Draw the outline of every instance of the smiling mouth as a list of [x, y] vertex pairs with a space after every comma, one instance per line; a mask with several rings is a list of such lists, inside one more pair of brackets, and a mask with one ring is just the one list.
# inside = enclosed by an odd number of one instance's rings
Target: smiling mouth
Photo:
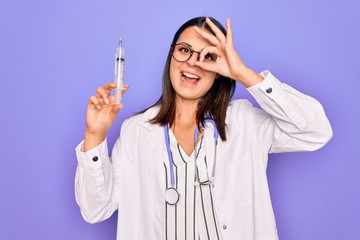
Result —
[[181, 76], [182, 80], [183, 80], [190, 83], [197, 83], [200, 79], [200, 77], [192, 74], [190, 73], [185, 72], [181, 72]]

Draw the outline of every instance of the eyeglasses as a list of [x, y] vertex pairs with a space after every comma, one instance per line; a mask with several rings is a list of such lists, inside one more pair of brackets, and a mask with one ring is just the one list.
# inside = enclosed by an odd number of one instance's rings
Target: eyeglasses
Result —
[[[185, 62], [189, 60], [193, 54], [194, 53], [198, 53], [197, 60], [199, 60], [201, 52], [193, 50], [188, 46], [182, 43], [178, 43], [180, 44], [173, 44], [171, 45], [172, 49], [172, 55], [174, 58], [176, 60], [180, 62]], [[207, 53], [204, 59], [204, 62], [209, 62], [207, 63], [216, 62], [217, 58], [218, 57], [214, 54]]]

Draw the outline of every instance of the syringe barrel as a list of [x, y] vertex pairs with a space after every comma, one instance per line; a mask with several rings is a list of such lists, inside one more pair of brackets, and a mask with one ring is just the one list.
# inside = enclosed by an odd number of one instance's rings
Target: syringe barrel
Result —
[[117, 86], [115, 90], [116, 102], [117, 104], [121, 103], [122, 93], [123, 85], [124, 73], [125, 53], [125, 49], [120, 46], [120, 47], [116, 49], [115, 64], [115, 70], [114, 77], [114, 81]]

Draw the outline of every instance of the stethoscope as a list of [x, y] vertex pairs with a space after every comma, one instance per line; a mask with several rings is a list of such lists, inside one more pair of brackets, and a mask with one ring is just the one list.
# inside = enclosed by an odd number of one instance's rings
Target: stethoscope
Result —
[[[169, 125], [167, 123], [164, 127], [165, 138], [165, 142], [168, 156], [170, 172], [170, 178], [171, 186], [167, 188], [165, 194], [165, 198], [166, 202], [170, 205], [175, 205], [179, 201], [180, 195], [175, 185], [174, 167], [174, 163], [172, 155], [170, 148]], [[210, 179], [201, 182], [199, 178], [199, 174], [196, 168], [195, 172], [195, 178], [196, 180], [195, 185], [199, 186], [202, 185], [207, 185], [211, 184], [214, 179], [215, 175], [216, 160], [217, 148], [219, 134], [214, 120], [210, 119], [205, 119], [203, 124], [210, 123], [213, 125], [214, 133], [215, 144], [214, 153], [214, 160], [213, 164], [212, 173]], [[197, 153], [196, 155], [196, 142], [200, 132], [198, 127], [194, 134], [195, 153], [194, 151], [195, 161], [196, 166]]]

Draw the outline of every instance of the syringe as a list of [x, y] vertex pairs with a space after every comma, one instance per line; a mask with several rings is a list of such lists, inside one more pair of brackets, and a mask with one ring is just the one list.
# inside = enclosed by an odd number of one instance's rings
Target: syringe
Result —
[[116, 50], [115, 61], [115, 65], [114, 82], [116, 83], [117, 87], [115, 90], [116, 102], [118, 104], [122, 103], [121, 102], [123, 86], [124, 72], [125, 53], [125, 49], [122, 46], [122, 33], [120, 33], [119, 47]]

